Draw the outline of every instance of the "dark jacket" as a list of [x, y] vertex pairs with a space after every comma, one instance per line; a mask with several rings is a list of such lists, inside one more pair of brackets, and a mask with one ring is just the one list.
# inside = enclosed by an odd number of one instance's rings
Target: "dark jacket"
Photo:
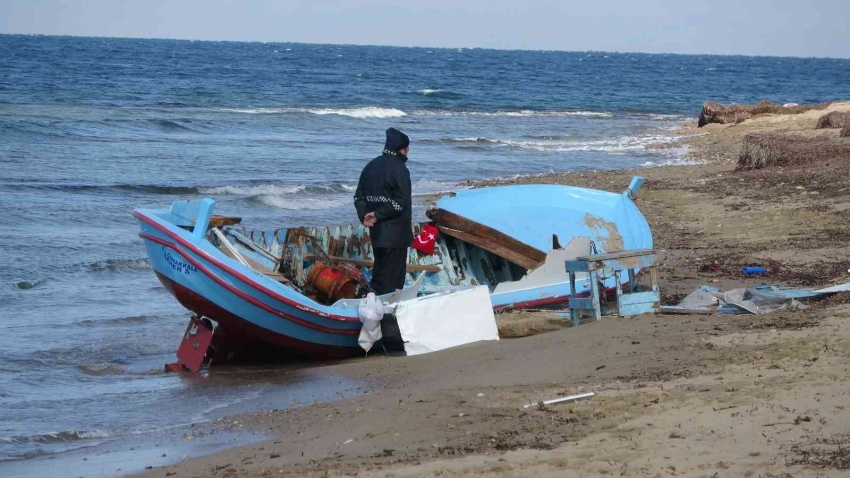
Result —
[[370, 235], [373, 248], [408, 248], [413, 241], [412, 224], [412, 207], [410, 174], [405, 164], [408, 159], [396, 150], [385, 148], [382, 155], [370, 161], [362, 171], [354, 198], [355, 207], [361, 223], [368, 212], [375, 212], [377, 221], [374, 227], [370, 228]]

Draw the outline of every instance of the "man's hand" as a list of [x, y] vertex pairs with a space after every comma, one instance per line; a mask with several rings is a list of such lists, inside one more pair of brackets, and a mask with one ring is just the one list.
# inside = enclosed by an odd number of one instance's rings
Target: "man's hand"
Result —
[[366, 214], [363, 221], [363, 225], [367, 227], [372, 227], [376, 224], [377, 220], [374, 212], [371, 212]]

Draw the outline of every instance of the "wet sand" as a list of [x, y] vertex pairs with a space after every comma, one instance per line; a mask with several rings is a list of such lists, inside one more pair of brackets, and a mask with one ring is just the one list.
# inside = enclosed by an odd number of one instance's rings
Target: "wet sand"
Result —
[[[850, 426], [850, 385], [846, 381], [850, 340], [850, 293], [815, 302], [806, 311], [782, 311], [762, 316], [671, 316], [650, 314], [630, 319], [610, 318], [573, 328], [552, 326], [551, 315], [539, 319], [538, 327], [521, 324], [512, 330], [549, 333], [466, 346], [434, 354], [405, 358], [373, 357], [314, 368], [313, 373], [330, 373], [376, 384], [366, 395], [300, 408], [244, 414], [210, 424], [215, 430], [249, 428], [277, 438], [148, 471], [142, 477], [228, 476], [559, 476], [836, 476], [850, 461], [847, 443]], [[724, 289], [750, 284], [821, 286], [850, 281], [850, 159], [737, 173], [734, 164], [744, 134], [754, 131], [778, 131], [827, 136], [838, 142], [838, 130], [813, 130], [820, 111], [795, 115], [757, 117], [737, 125], [684, 126], [681, 131], [697, 165], [599, 173], [560, 174], [516, 179], [511, 182], [560, 183], [621, 191], [634, 173], [647, 178], [637, 202], [652, 226], [659, 257], [663, 303], [672, 305], [697, 285], [710, 284]], [[598, 396], [582, 402], [543, 407], [524, 405], [590, 390]], [[526, 313], [499, 315], [501, 330], [535, 318]], [[771, 272], [759, 278], [742, 277], [740, 266], [767, 265]], [[844, 102], [829, 108], [850, 110]]]

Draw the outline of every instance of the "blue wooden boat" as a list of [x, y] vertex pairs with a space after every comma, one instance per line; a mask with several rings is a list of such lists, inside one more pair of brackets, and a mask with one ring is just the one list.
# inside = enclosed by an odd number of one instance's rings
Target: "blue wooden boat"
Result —
[[[362, 353], [357, 342], [360, 326], [356, 299], [341, 299], [328, 304], [304, 294], [304, 286], [317, 263], [338, 262], [369, 266], [373, 254], [366, 227], [350, 226], [249, 230], [239, 225], [237, 219], [213, 215], [213, 199], [174, 202], [168, 210], [138, 209], [133, 214], [140, 222], [142, 238], [155, 273], [170, 293], [187, 309], [214, 322], [213, 347], [217, 358], [254, 355], [335, 358]], [[409, 249], [408, 284], [418, 280], [419, 294], [434, 293], [449, 287], [488, 284], [494, 308], [513, 307], [539, 307], [566, 302], [571, 292], [563, 262], [573, 248], [574, 255], [653, 248], [650, 227], [633, 201], [643, 181], [637, 176], [622, 194], [560, 185], [523, 185], [464, 190], [438, 198], [429, 213], [441, 231], [433, 256]], [[586, 279], [576, 283], [583, 293], [590, 288]], [[370, 267], [362, 267], [365, 280], [370, 278]], [[611, 277], [603, 285], [615, 287]]]

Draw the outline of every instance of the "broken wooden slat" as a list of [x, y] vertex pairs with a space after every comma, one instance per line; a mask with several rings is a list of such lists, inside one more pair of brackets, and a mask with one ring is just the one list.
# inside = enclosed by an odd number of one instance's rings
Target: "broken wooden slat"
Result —
[[[427, 211], [426, 215], [439, 226], [464, 234], [468, 239], [452, 236], [471, 243], [488, 251], [506, 258], [519, 265], [528, 269], [536, 268], [541, 262], [545, 261], [546, 253], [495, 229], [443, 209], [435, 208]], [[510, 251], [513, 259], [495, 250]], [[487, 248], [481, 244], [488, 244]]]
[[251, 267], [246, 260], [235, 248], [225, 236], [221, 230], [216, 227], [213, 227], [212, 230], [217, 237], [221, 243], [221, 245], [225, 247], [232, 257], [237, 260], [244, 265], [250, 268]]
[[519, 266], [529, 270], [537, 268], [543, 261], [534, 259], [524, 255], [509, 247], [489, 239], [477, 236], [469, 233], [438, 225], [438, 229], [445, 234], [490, 252], [507, 260], [514, 263]]

